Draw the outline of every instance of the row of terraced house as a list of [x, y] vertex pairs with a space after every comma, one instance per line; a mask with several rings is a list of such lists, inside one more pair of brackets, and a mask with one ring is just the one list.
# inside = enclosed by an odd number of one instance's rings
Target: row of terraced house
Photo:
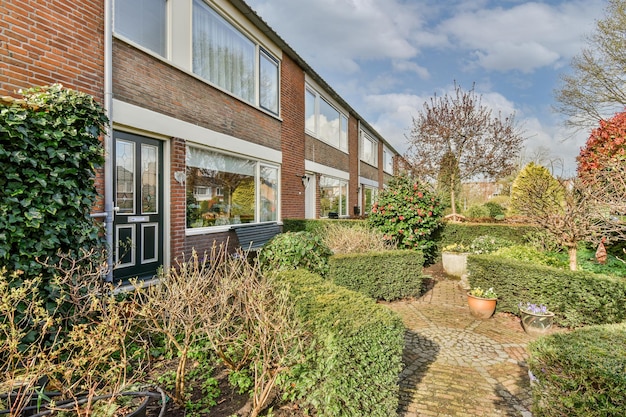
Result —
[[[116, 279], [152, 275], [159, 265], [169, 265], [184, 252], [208, 250], [215, 240], [235, 242], [234, 225], [281, 224], [284, 218], [306, 218], [347, 217], [366, 212], [376, 194], [392, 176], [398, 152], [329, 85], [242, 0], [3, 0], [0, 4], [3, 25], [0, 31], [0, 95], [15, 95], [18, 89], [55, 83], [93, 95], [105, 107], [113, 128], [103, 139], [107, 161], [98, 176], [97, 187], [103, 197], [101, 207], [94, 208], [94, 217], [103, 219], [113, 252]], [[120, 242], [130, 242], [127, 250], [122, 251]]]

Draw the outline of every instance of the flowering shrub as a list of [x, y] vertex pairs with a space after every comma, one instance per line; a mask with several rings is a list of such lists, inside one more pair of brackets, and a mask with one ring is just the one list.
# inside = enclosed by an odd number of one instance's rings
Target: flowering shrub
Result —
[[487, 235], [483, 235], [476, 238], [471, 242], [470, 247], [470, 252], [477, 254], [485, 254], [494, 252], [501, 248], [506, 247], [512, 246], [513, 243], [505, 239]]
[[399, 249], [415, 249], [422, 250], [426, 258], [431, 260], [434, 256], [436, 245], [432, 235], [442, 226], [441, 219], [443, 209], [439, 198], [416, 180], [408, 177], [395, 177], [389, 183], [387, 188], [379, 194], [377, 202], [372, 207], [368, 220], [370, 224], [383, 232], [384, 239], [396, 242]]
[[484, 298], [490, 298], [488, 299], [496, 298], [498, 297], [496, 292], [495, 292], [494, 288], [491, 287], [486, 290], [481, 289], [483, 288], [477, 287], [473, 287], [469, 292], [469, 294], [475, 297]]
[[524, 311], [533, 314], [550, 314], [549, 310], [548, 310], [547, 306], [546, 306], [542, 304], [535, 304], [528, 302], [524, 303], [520, 302], [518, 306], [521, 311]]

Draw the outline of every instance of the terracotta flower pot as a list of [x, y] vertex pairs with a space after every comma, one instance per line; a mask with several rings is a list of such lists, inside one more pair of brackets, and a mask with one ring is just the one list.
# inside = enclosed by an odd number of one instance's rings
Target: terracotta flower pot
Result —
[[474, 296], [468, 293], [468, 303], [471, 315], [477, 318], [482, 319], [489, 319], [493, 314], [496, 308], [497, 298], [483, 298]]

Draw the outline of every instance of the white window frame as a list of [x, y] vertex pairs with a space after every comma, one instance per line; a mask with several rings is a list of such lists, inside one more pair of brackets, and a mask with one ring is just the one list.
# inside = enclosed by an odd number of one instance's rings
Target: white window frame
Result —
[[[193, 143], [188, 143], [186, 148], [193, 148], [197, 150], [221, 154], [248, 161], [255, 163], [254, 172], [254, 181], [255, 185], [254, 196], [255, 201], [254, 220], [252, 223], [261, 223], [261, 194], [260, 190], [261, 184], [261, 166], [276, 169], [278, 183], [276, 193], [277, 194], [275, 212], [276, 220], [268, 220], [264, 222], [276, 222], [280, 221], [280, 210], [281, 202], [280, 187], [281, 169], [280, 165], [262, 160], [251, 156], [228, 153], [218, 149], [210, 148]], [[203, 234], [209, 232], [217, 232], [230, 229], [230, 225], [218, 225], [199, 227], [186, 227], [186, 235], [192, 235]], [[223, 189], [220, 187], [216, 187], [216, 195], [223, 196]]]
[[383, 149], [383, 170], [387, 173], [393, 175], [393, 158], [394, 154], [386, 147], [388, 146], [384, 146]]
[[[347, 114], [342, 110], [328, 97], [320, 93], [317, 89], [307, 82], [305, 85], [305, 95], [310, 94], [314, 99], [314, 108], [312, 112], [313, 118], [312, 122], [313, 126], [309, 128], [305, 120], [305, 131], [310, 135], [348, 154], [348, 126], [349, 118]], [[322, 100], [332, 109], [337, 112], [338, 118], [338, 138], [324, 137], [321, 126], [321, 112]], [[306, 108], [306, 99], [305, 102], [305, 118], [307, 117], [307, 110], [312, 110]]]
[[[169, 47], [170, 33], [169, 29], [170, 9], [170, 0], [164, 0], [165, 14], [162, 28], [164, 39], [161, 40], [165, 43], [162, 46], [163, 50], [159, 51], [152, 48], [140, 39], [134, 39], [132, 34], [125, 34], [116, 22], [118, 9], [116, 7], [118, 2], [114, 2], [113, 9], [113, 30], [115, 34], [120, 36], [145, 49], [156, 55], [167, 59], [169, 55]], [[132, 1], [133, 6], [139, 6], [138, 2]], [[141, 24], [135, 21], [135, 26], [139, 26]]]
[[[245, 98], [237, 96], [236, 93], [216, 84], [210, 80], [197, 73], [191, 68], [192, 72], [206, 82], [254, 106], [277, 116], [280, 114], [280, 81], [281, 77], [280, 66], [280, 59], [270, 52], [269, 48], [265, 48], [254, 36], [252, 36], [238, 24], [226, 16], [212, 4], [204, 0], [191, 0], [192, 3], [190, 20], [193, 21], [193, 11], [195, 2], [204, 4], [214, 15], [220, 19], [223, 24], [227, 25], [232, 29], [248, 40], [255, 46], [254, 81], [254, 90], [252, 102]], [[277, 71], [276, 78], [277, 82], [276, 95], [276, 109], [272, 109], [261, 105], [260, 93], [262, 88], [261, 83], [261, 61], [263, 55], [267, 60], [275, 62]], [[191, 35], [190, 42], [191, 55], [193, 58], [193, 26], [190, 30]]]
[[[367, 163], [377, 168], [378, 164], [378, 141], [371, 135], [364, 130], [362, 128], [360, 131], [360, 160]], [[366, 145], [371, 146], [371, 152], [369, 156], [365, 153]]]

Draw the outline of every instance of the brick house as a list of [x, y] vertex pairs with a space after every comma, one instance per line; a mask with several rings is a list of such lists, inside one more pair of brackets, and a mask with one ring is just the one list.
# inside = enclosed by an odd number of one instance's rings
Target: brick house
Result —
[[17, 89], [56, 83], [91, 94], [105, 107], [113, 125], [110, 134], [103, 138], [107, 162], [96, 183], [103, 197], [101, 207], [94, 208], [94, 216], [104, 218], [117, 278], [152, 274], [159, 265], [168, 265], [181, 254], [208, 249], [215, 240], [236, 243], [232, 227], [237, 224], [279, 223], [286, 218], [346, 217], [368, 210], [379, 189], [392, 177], [397, 152], [242, 0], [5, 0], [0, 5], [4, 25], [0, 32], [0, 95], [14, 95]]

